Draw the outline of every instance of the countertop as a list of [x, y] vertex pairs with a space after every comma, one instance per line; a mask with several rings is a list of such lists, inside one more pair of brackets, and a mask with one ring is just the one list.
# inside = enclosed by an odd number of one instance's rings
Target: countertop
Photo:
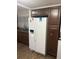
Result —
[[17, 31], [26, 32], [28, 32], [28, 29], [18, 28]]

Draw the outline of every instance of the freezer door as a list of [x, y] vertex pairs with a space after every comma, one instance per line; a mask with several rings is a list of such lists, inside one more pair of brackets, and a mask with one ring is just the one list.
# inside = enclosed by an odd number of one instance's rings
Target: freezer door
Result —
[[35, 28], [34, 30], [35, 24], [34, 19], [32, 18], [30, 19], [29, 20], [29, 46], [30, 50], [35, 50], [35, 40], [34, 38], [35, 34], [34, 36]]

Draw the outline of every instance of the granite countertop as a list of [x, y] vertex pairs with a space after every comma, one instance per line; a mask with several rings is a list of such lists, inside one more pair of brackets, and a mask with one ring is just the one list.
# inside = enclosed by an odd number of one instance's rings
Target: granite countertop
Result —
[[26, 32], [28, 32], [28, 29], [18, 28], [17, 31]]

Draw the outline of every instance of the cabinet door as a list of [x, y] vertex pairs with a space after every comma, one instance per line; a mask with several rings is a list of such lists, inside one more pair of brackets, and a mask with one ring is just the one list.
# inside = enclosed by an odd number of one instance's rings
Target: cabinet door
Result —
[[21, 35], [21, 42], [27, 45], [29, 45], [28, 33], [29, 32], [22, 32]]
[[21, 40], [21, 32], [17, 31], [17, 41], [20, 42]]
[[42, 9], [32, 10], [32, 16], [48, 16], [49, 10], [49, 8], [44, 8], [46, 9]]
[[49, 17], [48, 24], [53, 25], [58, 25], [59, 23], [59, 14], [58, 7], [54, 8], [50, 8], [50, 12]]
[[47, 41], [47, 54], [49, 54], [55, 56], [57, 55], [57, 48], [58, 36], [58, 30], [53, 29], [55, 30], [52, 29], [48, 29], [48, 33], [47, 36], [48, 34]]
[[17, 41], [27, 45], [28, 47], [29, 45], [29, 43], [28, 32], [24, 32], [18, 31], [17, 34]]

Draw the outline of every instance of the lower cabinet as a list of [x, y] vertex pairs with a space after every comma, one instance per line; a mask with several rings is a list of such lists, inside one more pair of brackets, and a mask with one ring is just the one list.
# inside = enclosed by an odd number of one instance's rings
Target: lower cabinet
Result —
[[58, 30], [54, 29], [48, 29], [47, 38], [47, 54], [55, 56], [57, 56], [57, 50], [58, 38]]
[[22, 43], [28, 46], [29, 46], [29, 39], [28, 32], [26, 32], [18, 31], [17, 34], [17, 41]]

